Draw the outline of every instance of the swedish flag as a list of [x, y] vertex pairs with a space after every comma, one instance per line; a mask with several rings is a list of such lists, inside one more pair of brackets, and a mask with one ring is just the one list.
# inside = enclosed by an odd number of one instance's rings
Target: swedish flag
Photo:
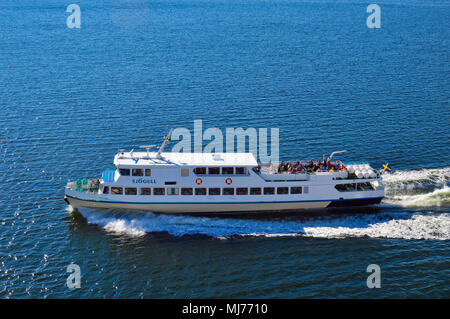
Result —
[[381, 173], [384, 173], [387, 169], [387, 171], [391, 171], [392, 170], [390, 166], [388, 165], [391, 165], [387, 162], [384, 162], [383, 166], [382, 164], [382, 168], [380, 168]]

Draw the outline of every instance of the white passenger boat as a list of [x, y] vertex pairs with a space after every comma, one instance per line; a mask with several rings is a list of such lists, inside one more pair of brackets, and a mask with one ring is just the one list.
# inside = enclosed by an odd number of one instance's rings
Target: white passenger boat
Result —
[[115, 169], [104, 171], [100, 179], [96, 180], [83, 179], [68, 183], [65, 189], [65, 201], [73, 207], [118, 208], [144, 210], [163, 213], [249, 212], [262, 211], [293, 211], [331, 207], [379, 204], [385, 193], [385, 188], [379, 173], [367, 164], [343, 164], [344, 170], [331, 170], [290, 174], [286, 172], [280, 173], [271, 166], [258, 164], [252, 153], [181, 153], [163, 152], [165, 142], [157, 152], [150, 152], [148, 145], [145, 152], [121, 151], [114, 156]]

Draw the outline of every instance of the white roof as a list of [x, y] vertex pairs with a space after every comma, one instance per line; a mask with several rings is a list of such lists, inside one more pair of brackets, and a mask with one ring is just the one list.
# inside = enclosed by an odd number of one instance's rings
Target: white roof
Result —
[[155, 152], [143, 152], [120, 152], [115, 155], [114, 160], [114, 164], [117, 166], [141, 166], [154, 165], [177, 166], [247, 166], [254, 167], [258, 165], [253, 153], [175, 153], [169, 152], [161, 154], [162, 159], [156, 158], [157, 153]]

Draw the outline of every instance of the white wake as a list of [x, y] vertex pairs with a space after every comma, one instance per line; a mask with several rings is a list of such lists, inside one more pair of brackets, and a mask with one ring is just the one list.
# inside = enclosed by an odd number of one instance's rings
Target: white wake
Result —
[[405, 207], [431, 207], [450, 206], [450, 189], [449, 185], [450, 179], [450, 167], [445, 168], [435, 169], [405, 170], [396, 171], [393, 173], [383, 175], [383, 180], [386, 185], [386, 197], [382, 202]]
[[425, 239], [436, 240], [450, 240], [450, 213], [382, 213], [370, 214], [334, 215], [302, 218], [301, 220], [291, 218], [268, 220], [210, 217], [204, 217], [157, 214], [146, 212], [121, 212], [110, 210], [94, 210], [82, 208], [78, 210], [87, 219], [88, 223], [98, 225], [108, 232], [124, 234], [131, 236], [143, 236], [147, 234], [164, 232], [177, 237], [188, 235], [205, 235], [216, 238], [224, 239], [236, 236], [252, 236], [279, 237], [298, 236], [324, 238], [364, 237], [381, 238]]

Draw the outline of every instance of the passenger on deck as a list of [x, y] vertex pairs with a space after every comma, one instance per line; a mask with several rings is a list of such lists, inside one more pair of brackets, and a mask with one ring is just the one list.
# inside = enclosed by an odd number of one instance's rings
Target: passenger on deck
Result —
[[313, 167], [313, 171], [318, 171], [321, 167], [321, 163], [317, 160], [314, 165]]
[[297, 161], [296, 163], [296, 167], [295, 169], [297, 173], [302, 173], [303, 171], [303, 166], [301, 162]]
[[288, 169], [288, 173], [291, 174], [295, 173], [295, 171], [294, 166], [290, 165]]
[[291, 169], [292, 165], [290, 161], [289, 160], [286, 164], [286, 171], [290, 172], [288, 171]]
[[278, 169], [278, 173], [282, 173], [282, 172], [286, 171], [286, 166], [283, 160], [279, 165]]

